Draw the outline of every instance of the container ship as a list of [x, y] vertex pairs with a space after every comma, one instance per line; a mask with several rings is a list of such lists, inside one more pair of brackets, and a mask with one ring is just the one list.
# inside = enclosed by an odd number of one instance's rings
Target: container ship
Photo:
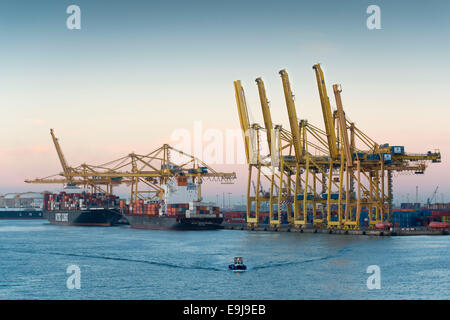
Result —
[[43, 212], [45, 217], [51, 224], [85, 226], [111, 226], [118, 225], [123, 223], [123, 217], [120, 211], [120, 201], [118, 197], [113, 195], [108, 195], [101, 193], [88, 193], [76, 187], [74, 188], [67, 188], [62, 192], [55, 194], [48, 193], [44, 194]]
[[170, 179], [167, 184], [163, 185], [164, 195], [160, 201], [150, 201], [138, 200], [133, 203], [126, 204], [125, 201], [121, 201], [121, 209], [132, 228], [155, 229], [190, 230], [210, 230], [222, 228], [223, 217], [219, 207], [210, 202], [202, 202], [198, 194], [199, 185], [192, 182], [192, 178], [183, 176]]
[[0, 219], [44, 219], [42, 207], [43, 199], [44, 195], [40, 193], [30, 192], [24, 193], [10, 193], [0, 197]]

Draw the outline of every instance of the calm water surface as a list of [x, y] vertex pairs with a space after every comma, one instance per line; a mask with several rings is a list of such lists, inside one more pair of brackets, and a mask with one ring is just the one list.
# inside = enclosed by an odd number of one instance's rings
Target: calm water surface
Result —
[[[450, 236], [386, 237], [348, 236], [312, 234], [256, 232], [227, 230], [209, 231], [165, 231], [137, 230], [126, 227], [89, 227], [55, 226], [47, 224], [45, 220], [26, 221], [2, 220], [0, 224], [0, 299], [450, 299]], [[369, 290], [366, 285], [367, 277], [366, 268], [371, 265], [378, 265], [381, 269], [381, 290]], [[69, 265], [78, 265], [81, 271], [81, 289], [68, 290], [66, 286], [67, 275], [66, 270]], [[239, 275], [226, 270], [235, 256], [243, 256], [249, 270]]]

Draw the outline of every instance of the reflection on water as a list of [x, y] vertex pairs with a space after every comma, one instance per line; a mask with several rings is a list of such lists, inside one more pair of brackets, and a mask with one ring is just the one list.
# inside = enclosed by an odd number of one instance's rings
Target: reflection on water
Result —
[[[0, 280], [0, 299], [449, 299], [450, 237], [443, 236], [429, 237], [376, 237], [340, 235], [258, 232], [226, 230], [191, 232], [136, 230], [125, 227], [66, 227], [49, 225], [42, 221], [21, 221], [5, 220], [0, 222], [0, 258], [2, 269]], [[81, 290], [68, 290], [66, 286], [66, 267], [73, 264], [81, 268]], [[369, 265], [378, 265], [381, 269], [381, 290], [368, 290], [366, 284], [368, 276], [366, 270]], [[248, 268], [247, 272], [237, 273], [227, 270], [235, 256], [242, 256]]]

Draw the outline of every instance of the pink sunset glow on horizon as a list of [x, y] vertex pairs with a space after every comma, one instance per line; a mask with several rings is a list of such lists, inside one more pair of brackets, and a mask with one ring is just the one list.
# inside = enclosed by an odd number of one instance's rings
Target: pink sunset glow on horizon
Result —
[[[37, 28], [16, 8], [8, 31], [0, 30], [6, 48], [0, 55], [7, 63], [0, 79], [0, 117], [4, 120], [0, 129], [0, 193], [45, 189], [51, 186], [26, 184], [24, 180], [61, 173], [61, 167], [49, 133], [50, 128], [54, 129], [67, 160], [71, 166], [87, 163], [97, 164], [116, 159], [131, 152], [145, 154], [166, 143], [176, 146], [181, 144], [176, 132], [184, 131], [195, 137], [195, 123], [202, 123], [202, 132], [239, 132], [240, 128], [232, 81], [241, 80], [245, 91], [251, 123], [264, 124], [255, 79], [260, 76], [264, 80], [274, 123], [289, 129], [289, 124], [279, 72], [284, 67], [289, 74], [299, 119], [305, 119], [320, 128], [324, 128], [316, 80], [312, 66], [318, 62], [322, 66], [331, 102], [333, 84], [341, 84], [344, 109], [347, 117], [376, 142], [404, 146], [407, 153], [423, 153], [440, 149], [443, 163], [430, 164], [424, 175], [401, 175], [395, 178], [394, 192], [398, 197], [414, 193], [417, 184], [424, 200], [438, 186], [444, 198], [450, 201], [450, 127], [447, 122], [450, 118], [448, 41], [442, 41], [449, 23], [439, 6], [425, 9], [419, 4], [410, 4], [421, 18], [425, 13], [430, 21], [426, 23], [404, 14], [404, 8], [393, 3], [384, 4], [384, 24], [382, 30], [368, 30], [365, 23], [365, 7], [350, 5], [337, 16], [331, 2], [328, 9], [320, 7], [324, 19], [320, 23], [313, 17], [318, 7], [296, 4], [297, 10], [290, 12], [295, 18], [273, 17], [272, 10], [261, 8], [258, 15], [249, 7], [241, 8], [246, 19], [216, 20], [219, 11], [197, 19], [179, 20], [185, 24], [174, 26], [161, 17], [174, 14], [167, 7], [148, 27], [128, 17], [113, 24], [104, 23], [109, 18], [100, 8], [91, 3], [86, 11], [97, 16], [84, 29], [72, 31], [56, 29], [59, 17], [50, 17]], [[210, 196], [232, 191], [237, 200], [246, 192], [247, 168], [244, 163], [217, 162], [209, 165], [238, 174], [235, 186], [212, 185], [204, 192]], [[234, 157], [243, 158], [242, 140], [237, 140]], [[203, 151], [211, 144], [211, 136], [201, 136]], [[188, 145], [182, 150], [189, 153], [196, 149]], [[229, 150], [222, 149], [222, 158], [226, 159]]]

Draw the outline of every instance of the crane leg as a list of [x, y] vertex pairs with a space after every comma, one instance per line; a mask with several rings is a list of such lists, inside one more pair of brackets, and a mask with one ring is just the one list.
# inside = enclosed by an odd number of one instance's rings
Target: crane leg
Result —
[[[392, 213], [393, 193], [393, 183], [392, 172], [393, 171], [389, 170], [387, 172], [388, 186], [387, 184], [388, 191], [387, 189], [388, 197], [388, 215], [387, 220], [392, 223], [391, 219]], [[382, 217], [383, 222], [385, 218], [386, 217]]]

